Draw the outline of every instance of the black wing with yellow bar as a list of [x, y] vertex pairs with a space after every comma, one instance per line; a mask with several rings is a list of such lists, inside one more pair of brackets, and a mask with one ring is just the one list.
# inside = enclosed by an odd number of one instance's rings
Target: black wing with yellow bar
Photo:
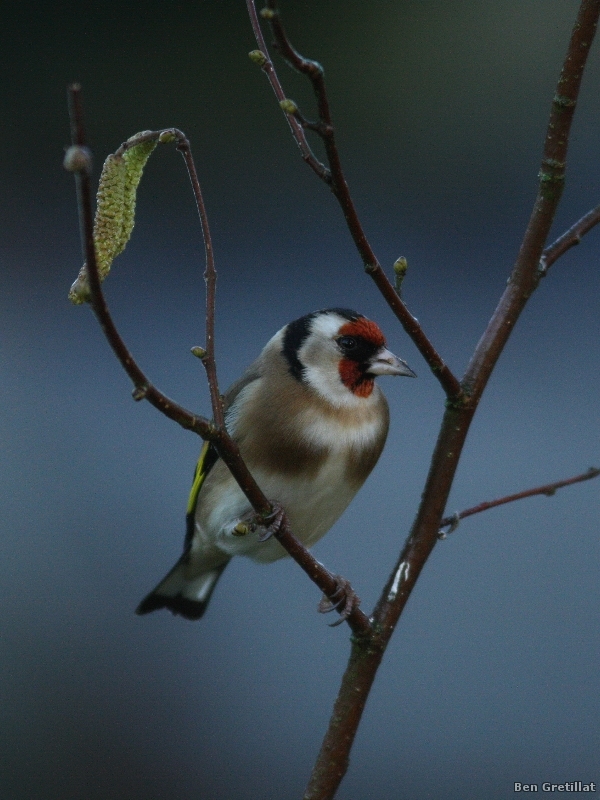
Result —
[[195, 515], [199, 494], [203, 484], [208, 474], [219, 458], [219, 456], [211, 442], [205, 442], [202, 448], [196, 467], [186, 510], [186, 533], [184, 545], [184, 553], [190, 547], [194, 532], [194, 525]]

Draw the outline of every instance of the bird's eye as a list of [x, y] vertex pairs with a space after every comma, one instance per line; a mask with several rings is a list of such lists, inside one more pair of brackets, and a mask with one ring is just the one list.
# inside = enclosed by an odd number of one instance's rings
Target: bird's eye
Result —
[[356, 349], [358, 343], [356, 338], [351, 336], [343, 336], [337, 339], [338, 344], [343, 351], [348, 352], [352, 351]]

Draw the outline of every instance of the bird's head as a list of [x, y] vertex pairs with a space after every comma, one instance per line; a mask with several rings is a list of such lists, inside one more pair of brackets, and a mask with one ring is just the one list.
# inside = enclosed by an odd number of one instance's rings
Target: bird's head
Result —
[[385, 339], [378, 325], [355, 311], [339, 308], [333, 308], [314, 312], [287, 325], [283, 332], [283, 343], [282, 352], [287, 361], [290, 373], [298, 380], [334, 405], [352, 405], [360, 399], [369, 398], [374, 390], [374, 378], [379, 375], [416, 376], [406, 363], [387, 349]]

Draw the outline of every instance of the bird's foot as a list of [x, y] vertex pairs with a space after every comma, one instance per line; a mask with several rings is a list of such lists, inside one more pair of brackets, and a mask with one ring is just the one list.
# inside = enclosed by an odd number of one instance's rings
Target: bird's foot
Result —
[[334, 610], [338, 611], [340, 615], [339, 619], [329, 625], [334, 627], [343, 623], [360, 604], [360, 599], [352, 587], [349, 581], [339, 575], [335, 575], [336, 587], [334, 593], [330, 596], [323, 595], [318, 607], [319, 613], [328, 613]]
[[260, 531], [258, 537], [258, 542], [265, 542], [280, 531], [287, 527], [287, 521], [283, 507], [275, 501], [272, 505], [272, 510], [270, 514], [262, 516], [258, 514], [253, 510], [242, 517], [234, 529], [234, 535], [243, 535]]

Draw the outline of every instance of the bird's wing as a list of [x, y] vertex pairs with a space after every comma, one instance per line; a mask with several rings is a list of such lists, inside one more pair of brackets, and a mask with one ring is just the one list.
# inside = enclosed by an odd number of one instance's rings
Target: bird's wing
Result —
[[219, 457], [217, 452], [211, 442], [204, 442], [195, 470], [193, 482], [190, 492], [186, 511], [187, 515], [193, 514], [196, 508], [198, 496], [205, 479]]
[[260, 378], [263, 373], [263, 362], [262, 358], [258, 358], [243, 374], [237, 381], [232, 384], [223, 396], [224, 408], [225, 414], [231, 408], [240, 393], [246, 386]]
[[[186, 511], [186, 533], [184, 547], [184, 553], [190, 547], [194, 532], [194, 523], [199, 494], [205, 480], [210, 471], [220, 458], [212, 442], [205, 441], [203, 445], [195, 470]], [[262, 376], [261, 360], [257, 359], [246, 371], [227, 391], [223, 397], [223, 404], [225, 415], [240, 393], [248, 385]]]

